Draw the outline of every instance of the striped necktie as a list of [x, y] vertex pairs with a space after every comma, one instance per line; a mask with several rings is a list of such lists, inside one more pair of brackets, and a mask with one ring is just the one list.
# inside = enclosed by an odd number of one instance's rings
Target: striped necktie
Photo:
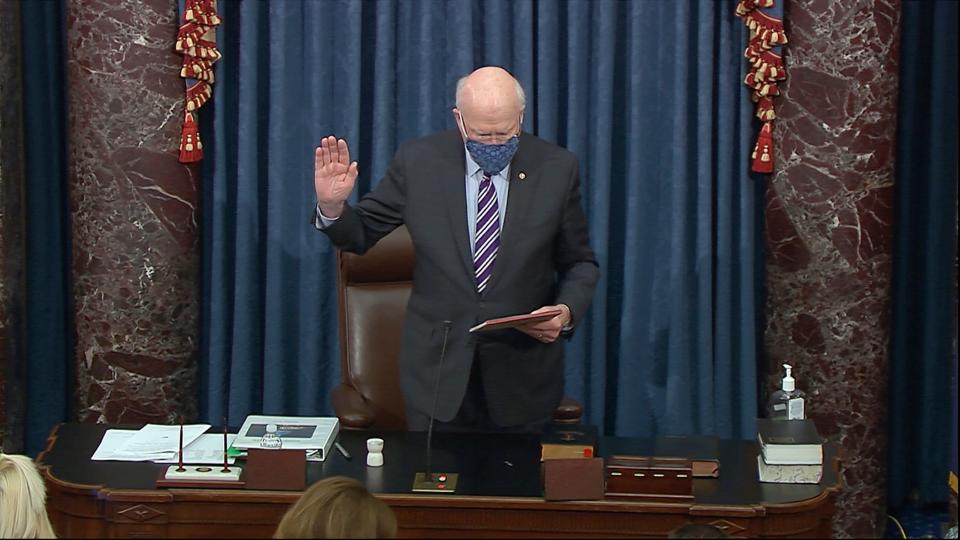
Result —
[[477, 218], [474, 257], [474, 265], [477, 287], [478, 291], [482, 293], [489, 281], [500, 243], [499, 218], [499, 213], [496, 190], [489, 175], [484, 175], [480, 183], [477, 202]]

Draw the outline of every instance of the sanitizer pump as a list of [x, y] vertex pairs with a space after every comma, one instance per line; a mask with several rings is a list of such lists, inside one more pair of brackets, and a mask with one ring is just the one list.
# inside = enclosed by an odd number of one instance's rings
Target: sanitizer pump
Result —
[[768, 403], [766, 410], [768, 418], [775, 420], [797, 420], [805, 418], [804, 393], [795, 387], [795, 380], [792, 376], [792, 366], [784, 363], [785, 375], [782, 380], [781, 388], [772, 394]]

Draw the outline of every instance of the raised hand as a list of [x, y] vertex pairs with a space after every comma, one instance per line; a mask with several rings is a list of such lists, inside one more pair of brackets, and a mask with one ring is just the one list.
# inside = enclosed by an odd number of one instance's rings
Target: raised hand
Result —
[[358, 173], [358, 163], [350, 161], [349, 151], [346, 141], [332, 136], [322, 138], [320, 146], [315, 149], [315, 187], [318, 204], [323, 215], [329, 218], [337, 218], [341, 214], [346, 200], [353, 190]]

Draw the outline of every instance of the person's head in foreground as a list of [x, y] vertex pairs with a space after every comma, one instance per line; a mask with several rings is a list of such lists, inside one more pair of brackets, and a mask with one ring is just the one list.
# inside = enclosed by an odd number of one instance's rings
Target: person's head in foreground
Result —
[[312, 485], [286, 513], [277, 528], [274, 538], [392, 538], [396, 536], [397, 528], [396, 518], [388, 505], [368, 492], [364, 486], [354, 479], [340, 476], [327, 478]]
[[29, 457], [20, 455], [11, 455], [0, 453], [0, 538], [56, 538], [46, 511], [46, 492], [44, 483], [39, 474], [34, 463]]

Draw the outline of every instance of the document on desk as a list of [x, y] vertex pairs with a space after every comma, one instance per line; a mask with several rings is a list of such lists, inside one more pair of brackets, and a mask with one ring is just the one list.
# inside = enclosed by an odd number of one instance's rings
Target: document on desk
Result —
[[172, 425], [147, 424], [119, 446], [115, 451], [116, 455], [133, 457], [140, 456], [158, 456], [167, 457], [178, 452], [181, 444], [181, 426], [182, 428], [182, 444], [185, 448], [210, 428], [210, 424]]
[[[95, 461], [151, 461], [159, 463], [176, 463], [180, 460], [176, 451], [172, 454], [167, 452], [153, 455], [148, 454], [138, 455], [118, 454], [117, 449], [136, 434], [137, 430], [130, 430], [110, 429], [105, 433], [101, 442], [91, 459]], [[203, 434], [184, 448], [184, 464], [210, 464], [223, 463], [223, 434]], [[228, 447], [234, 442], [236, 434], [228, 434], [227, 439]], [[227, 459], [230, 464], [234, 463], [236, 458], [232, 456]]]

